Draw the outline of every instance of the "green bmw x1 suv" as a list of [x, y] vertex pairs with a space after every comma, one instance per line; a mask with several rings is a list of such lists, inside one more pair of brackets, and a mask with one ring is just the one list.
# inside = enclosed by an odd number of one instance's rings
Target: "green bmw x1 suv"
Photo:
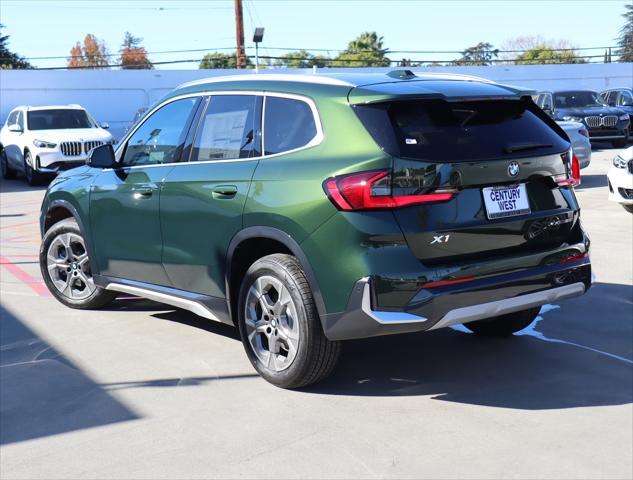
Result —
[[579, 180], [578, 164], [565, 133], [531, 101], [531, 92], [470, 77], [413, 74], [407, 70], [386, 74], [296, 75], [254, 74], [203, 80], [182, 85], [152, 107], [114, 150], [109, 145], [94, 149], [86, 165], [60, 174], [50, 185], [42, 206], [40, 263], [45, 282], [54, 296], [68, 307], [90, 309], [105, 306], [121, 291], [183, 308], [209, 319], [238, 326], [249, 361], [265, 379], [280, 387], [297, 388], [323, 380], [337, 364], [343, 340], [436, 329], [463, 323], [476, 334], [509, 335], [530, 325], [543, 304], [583, 294], [591, 285], [589, 241], [582, 228], [573, 187]]

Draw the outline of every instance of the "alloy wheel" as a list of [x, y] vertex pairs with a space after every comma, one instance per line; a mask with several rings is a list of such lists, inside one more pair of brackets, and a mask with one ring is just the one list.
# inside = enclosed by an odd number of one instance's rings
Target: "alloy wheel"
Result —
[[288, 289], [277, 278], [270, 276], [262, 276], [257, 278], [248, 291], [245, 308], [245, 324], [249, 345], [262, 364], [270, 370], [278, 372], [283, 371], [291, 365], [296, 356], [299, 345], [299, 326], [297, 309]]
[[74, 300], [80, 300], [89, 297], [96, 289], [91, 273], [88, 256], [83, 239], [79, 234], [69, 233], [62, 233], [53, 239], [49, 246], [47, 253], [47, 267], [49, 276], [55, 287], [61, 294]]

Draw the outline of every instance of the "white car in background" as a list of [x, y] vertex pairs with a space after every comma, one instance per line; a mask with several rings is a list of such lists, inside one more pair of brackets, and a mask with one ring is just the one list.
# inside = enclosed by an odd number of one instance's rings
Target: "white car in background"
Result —
[[20, 106], [12, 110], [0, 132], [0, 165], [2, 174], [5, 179], [15, 178], [18, 172], [23, 172], [29, 185], [37, 185], [48, 175], [84, 164], [91, 149], [106, 143], [115, 143], [111, 134], [105, 130], [109, 126], [105, 124], [99, 125], [87, 111], [79, 105], [66, 105], [62, 106], [42, 106], [38, 107]]
[[609, 200], [620, 203], [627, 212], [633, 213], [633, 147], [629, 147], [615, 156], [607, 175], [608, 179], [609, 195]]
[[570, 121], [557, 121], [558, 125], [565, 131], [570, 139], [574, 153], [578, 159], [581, 169], [589, 166], [591, 159], [591, 145], [588, 131], [582, 123]]

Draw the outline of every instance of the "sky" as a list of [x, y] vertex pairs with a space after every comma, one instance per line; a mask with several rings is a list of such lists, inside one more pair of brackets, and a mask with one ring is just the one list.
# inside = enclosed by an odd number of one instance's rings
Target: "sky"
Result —
[[[506, 1], [362, 1], [243, 0], [243, 10], [246, 47], [253, 47], [252, 34], [255, 27], [265, 27], [265, 36], [260, 48], [260, 55], [279, 55], [285, 53], [274, 48], [302, 49], [334, 56], [362, 31], [375, 31], [384, 38], [384, 46], [392, 50], [441, 50], [460, 51], [479, 42], [488, 42], [499, 49], [506, 41], [518, 36], [539, 35], [547, 39], [565, 39], [577, 47], [613, 47], [623, 20], [624, 7], [630, 0]], [[129, 0], [125, 1], [77, 0], [73, 1], [45, 0], [0, 0], [0, 24], [4, 24], [3, 35], [10, 35], [9, 49], [25, 57], [66, 57], [75, 43], [90, 33], [105, 41], [111, 53], [117, 53], [126, 30], [142, 39], [152, 61], [199, 59], [207, 52], [155, 53], [164, 51], [197, 49], [231, 51], [235, 49], [234, 0], [190, 1]], [[391, 59], [409, 58], [441, 61], [457, 58], [460, 54], [450, 53], [437, 54], [393, 53]], [[43, 60], [35, 59], [29, 61], [39, 67], [66, 66], [65, 58]], [[156, 68], [186, 69], [197, 68], [197, 63], [180, 63]], [[314, 49], [332, 49], [328, 52], [318, 52]], [[590, 53], [603, 54], [603, 49]]]

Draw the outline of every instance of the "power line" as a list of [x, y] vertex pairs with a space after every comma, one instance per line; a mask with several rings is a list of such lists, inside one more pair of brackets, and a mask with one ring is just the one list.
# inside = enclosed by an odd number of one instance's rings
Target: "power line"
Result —
[[[554, 52], [597, 50], [604, 50], [613, 49], [617, 50], [620, 46], [606, 46], [604, 47], [589, 47], [567, 48], [544, 48], [540, 49], [536, 48], [521, 50], [483, 50], [477, 53], [487, 54], [498, 53], [524, 53], [530, 51], [543, 51], [548, 50]], [[185, 53], [206, 52], [234, 50], [234, 47], [210, 47], [208, 48], [192, 49], [170, 50], [146, 52], [147, 55], [152, 55], [172, 53]], [[390, 50], [385, 53], [386, 55], [399, 54], [462, 54], [464, 51], [434, 50]], [[293, 48], [284, 47], [266, 47], [266, 50], [289, 51], [298, 51], [302, 50], [310, 52], [343, 52], [347, 50], [325, 49]], [[24, 57], [25, 60], [48, 60], [78, 58], [82, 58], [82, 56], [62, 55], [56, 56]], [[352, 53], [375, 53], [375, 50], [356, 50]], [[116, 57], [120, 55], [119, 53], [109, 53], [100, 56], [111, 57]], [[8, 58], [6, 57], [0, 57], [0, 61]], [[246, 49], [253, 49], [249, 45]]]
[[[473, 60], [460, 60], [459, 64], [455, 64], [456, 60], [452, 59], [448, 60], [426, 59], [408, 59], [406, 60], [415, 66], [424, 66], [424, 64], [445, 63], [449, 66], [471, 66], [480, 62]], [[550, 57], [543, 59], [524, 59], [520, 58], [508, 59], [492, 59], [488, 63], [495, 64], [522, 62], [522, 64], [542, 64], [548, 61], [560, 61], [561, 63], [570, 59], [563, 57]], [[66, 66], [52, 67], [44, 67], [36, 68], [33, 70], [50, 70], [101, 69], [122, 67], [147, 66], [144, 64], [133, 65], [116, 63], [99, 66], [82, 66], [70, 67]], [[373, 61], [348, 59], [320, 59], [324, 64], [341, 63], [353, 67], [355, 63], [374, 63], [376, 67], [383, 66], [384, 60], [377, 60]], [[191, 63], [200, 63], [205, 58], [197, 58], [193, 59], [183, 59], [152, 62], [153, 65], [161, 65]], [[312, 57], [260, 56], [260, 59], [271, 60], [281, 60], [286, 61], [296, 60], [309, 62], [314, 59]], [[576, 56], [575, 59], [580, 59], [587, 60], [587, 63], [603, 63], [602, 61], [596, 62], [591, 62], [590, 59], [597, 58], [603, 59], [605, 55], [594, 55]], [[395, 64], [399, 64], [402, 60], [389, 60], [389, 65]], [[248, 55], [248, 59], [254, 59], [254, 56]]]
[[183, 10], [231, 10], [231, 7], [203, 6], [168, 7], [154, 6], [153, 7], [121, 5], [122, 6], [106, 5], [88, 5], [77, 2], [77, 5], [56, 5], [51, 3], [45, 4], [37, 4], [21, 3], [19, 4], [3, 3], [3, 7], [22, 8], [36, 8], [40, 9], [45, 8], [54, 8], [57, 10], [67, 8], [74, 10], [78, 9], [97, 10], [149, 10], [160, 11]]

